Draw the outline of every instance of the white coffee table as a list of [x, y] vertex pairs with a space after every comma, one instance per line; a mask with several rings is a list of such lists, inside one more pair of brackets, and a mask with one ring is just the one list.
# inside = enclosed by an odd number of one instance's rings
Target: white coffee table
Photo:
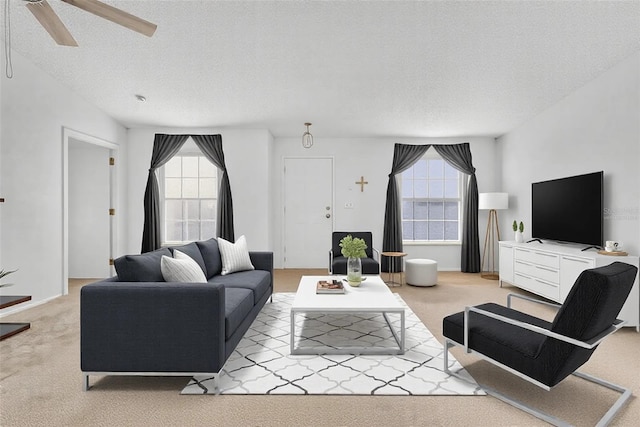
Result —
[[[345, 294], [316, 294], [316, 285], [319, 280], [334, 278], [342, 279], [344, 276], [302, 276], [290, 312], [291, 331], [290, 344], [291, 355], [302, 354], [404, 354], [405, 342], [405, 309], [379, 276], [367, 276], [366, 280], [358, 287], [351, 287], [345, 281]], [[390, 329], [398, 346], [397, 348], [391, 347], [377, 347], [351, 346], [338, 348], [330, 347], [295, 347], [295, 316], [299, 313], [369, 313], [367, 312], [381, 313]], [[400, 316], [400, 330], [396, 331], [388, 317], [389, 312]]]

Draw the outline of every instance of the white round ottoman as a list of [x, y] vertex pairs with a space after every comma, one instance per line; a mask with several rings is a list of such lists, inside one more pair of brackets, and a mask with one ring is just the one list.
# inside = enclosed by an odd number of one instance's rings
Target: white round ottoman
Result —
[[410, 259], [405, 261], [405, 279], [407, 284], [415, 286], [434, 286], [437, 282], [437, 262], [429, 259]]

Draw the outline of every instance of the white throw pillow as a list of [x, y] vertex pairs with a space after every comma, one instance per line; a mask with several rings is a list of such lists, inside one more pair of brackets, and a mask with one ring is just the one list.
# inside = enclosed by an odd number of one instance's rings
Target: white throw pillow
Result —
[[187, 255], [177, 250], [174, 250], [174, 258], [166, 256], [162, 256], [161, 263], [161, 270], [163, 277], [166, 282], [206, 283], [207, 281], [204, 272], [197, 262]]
[[224, 275], [239, 271], [254, 270], [254, 266], [252, 265], [247, 247], [245, 236], [243, 235], [236, 240], [235, 244], [227, 241], [221, 238], [217, 238], [222, 262], [222, 270], [221, 275]]

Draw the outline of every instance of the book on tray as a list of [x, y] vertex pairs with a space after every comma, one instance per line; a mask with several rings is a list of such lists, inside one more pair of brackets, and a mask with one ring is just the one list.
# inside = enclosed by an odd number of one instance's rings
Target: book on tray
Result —
[[342, 282], [337, 280], [320, 280], [317, 284], [316, 294], [344, 294], [345, 291]]

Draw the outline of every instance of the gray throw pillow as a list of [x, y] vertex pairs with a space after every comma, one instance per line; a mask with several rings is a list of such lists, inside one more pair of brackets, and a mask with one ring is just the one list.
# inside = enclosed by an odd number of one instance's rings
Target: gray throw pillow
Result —
[[207, 278], [210, 279], [215, 276], [220, 275], [222, 270], [222, 262], [217, 239], [212, 238], [208, 240], [196, 242], [204, 261], [206, 268]]
[[164, 281], [160, 265], [162, 256], [171, 256], [171, 252], [167, 248], [163, 248], [154, 251], [138, 255], [125, 255], [115, 260], [114, 264], [119, 281], [128, 282], [160, 282]]
[[175, 259], [164, 255], [161, 259], [161, 270], [165, 281], [170, 282], [199, 283], [206, 283], [207, 281], [204, 272], [197, 262], [187, 255], [177, 250], [173, 250]]
[[179, 246], [172, 247], [168, 248], [175, 254], [175, 249], [187, 255], [191, 258], [198, 263], [202, 270], [206, 272], [206, 264], [201, 253], [200, 247], [198, 246], [196, 242], [192, 242], [187, 244]]
[[236, 240], [235, 244], [227, 241], [221, 238], [217, 238], [222, 260], [222, 270], [221, 274], [224, 275], [239, 271], [254, 270], [254, 267], [251, 262], [248, 251], [245, 236], [243, 235]]

